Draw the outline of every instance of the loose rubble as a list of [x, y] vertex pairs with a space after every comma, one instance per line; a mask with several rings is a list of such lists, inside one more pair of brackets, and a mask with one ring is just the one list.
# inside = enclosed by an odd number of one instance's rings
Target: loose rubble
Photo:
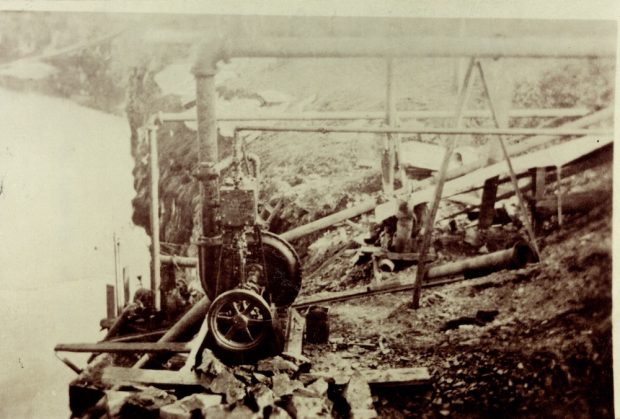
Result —
[[376, 417], [368, 384], [360, 373], [353, 374], [346, 385], [337, 385], [336, 381], [306, 374], [310, 369], [309, 360], [303, 356], [283, 355], [261, 360], [255, 365], [226, 366], [208, 349], [203, 349], [201, 364], [194, 369], [204, 388], [196, 388], [197, 392], [178, 398], [179, 389], [167, 390], [150, 387], [136, 391], [106, 391], [106, 410], [109, 418], [124, 418], [147, 417], [168, 419], [211, 418], [296, 418], [341, 417], [366, 418]]

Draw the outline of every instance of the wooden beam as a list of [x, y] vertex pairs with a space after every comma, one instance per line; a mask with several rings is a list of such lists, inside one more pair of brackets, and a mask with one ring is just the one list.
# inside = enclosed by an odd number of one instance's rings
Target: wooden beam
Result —
[[[420, 307], [420, 302], [421, 286], [426, 274], [426, 256], [431, 246], [432, 234], [436, 216], [441, 198], [443, 194], [445, 179], [451, 157], [456, 145], [457, 137], [453, 135], [448, 141], [447, 147], [438, 175], [431, 208], [427, 218], [424, 223], [424, 232], [422, 236], [422, 243], [419, 251], [420, 255], [416, 272], [415, 285], [412, 295], [412, 308], [417, 309]], [[455, 126], [457, 129], [461, 127], [463, 122], [463, 113], [467, 105], [471, 92], [471, 77], [476, 60], [471, 57], [465, 76], [463, 86], [457, 98]]]
[[546, 181], [546, 167], [539, 167], [534, 169], [533, 168], [534, 178], [534, 187], [533, 194], [536, 201], [542, 200], [544, 197], [544, 193]]
[[151, 353], [162, 352], [189, 353], [189, 349], [185, 343], [171, 342], [152, 343], [150, 342], [101, 342], [97, 343], [82, 343], [60, 344], [56, 345], [54, 349], [57, 352], [71, 352], [94, 353], [105, 353], [147, 352]]
[[106, 286], [106, 310], [107, 308], [106, 315], [107, 319], [114, 319], [116, 316], [116, 302], [115, 289], [114, 285], [108, 284]]
[[303, 343], [303, 336], [306, 322], [305, 321], [305, 317], [300, 314], [298, 310], [294, 308], [290, 308], [286, 336], [286, 340], [284, 348], [284, 352], [297, 356], [302, 355]]
[[484, 183], [483, 193], [481, 202], [479, 219], [478, 224], [478, 229], [483, 230], [487, 229], [492, 225], [495, 212], [495, 205], [497, 194], [499, 175], [486, 180]]
[[158, 386], [203, 386], [202, 382], [196, 374], [192, 372], [187, 372], [163, 370], [141, 369], [108, 366], [103, 370], [102, 379], [102, 383], [108, 385], [144, 384]]
[[154, 339], [159, 338], [165, 333], [167, 329], [158, 330], [149, 332], [141, 333], [135, 333], [121, 336], [121, 337], [113, 338], [106, 340], [109, 342], [122, 342], [143, 341], [147, 341], [150, 339]]

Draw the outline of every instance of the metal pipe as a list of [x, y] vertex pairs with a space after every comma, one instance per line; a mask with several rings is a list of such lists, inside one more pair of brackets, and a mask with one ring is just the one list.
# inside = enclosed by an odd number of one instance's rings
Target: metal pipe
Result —
[[[467, 279], [507, 268], [519, 269], [526, 265], [533, 252], [526, 243], [519, 243], [513, 248], [477, 257], [430, 268], [421, 287], [426, 288], [438, 286], [455, 282], [461, 279], [436, 280], [446, 276], [464, 274]], [[332, 295], [322, 296], [297, 301], [292, 307], [296, 308], [307, 307], [313, 305], [350, 300], [356, 298], [386, 293], [393, 293], [411, 290], [416, 286], [416, 282], [399, 283], [401, 282], [367, 286], [366, 288], [334, 293]]]
[[[364, 112], [360, 111], [343, 111], [341, 112], [304, 112], [300, 113], [260, 112], [248, 114], [222, 114], [217, 117], [217, 121], [291, 121], [338, 120], [385, 120], [385, 112], [379, 111]], [[589, 113], [588, 108], [548, 108], [544, 109], [513, 109], [507, 112], [511, 118], [536, 118], [580, 117]], [[418, 111], [401, 111], [395, 112], [400, 120], [413, 119], [455, 118], [454, 110], [420, 110]], [[160, 113], [159, 122], [189, 122], [196, 121], [196, 115], [184, 112], [182, 113]], [[469, 110], [464, 113], [465, 118], [491, 118], [491, 112], [487, 110]]]
[[195, 267], [197, 263], [197, 258], [191, 257], [178, 256], [170, 255], [160, 255], [160, 260], [162, 265], [170, 265], [168, 264], [175, 265], [181, 267]]
[[420, 127], [401, 127], [397, 128], [387, 127], [317, 127], [299, 126], [295, 125], [289, 126], [273, 126], [248, 125], [235, 127], [236, 132], [243, 131], [293, 132], [338, 133], [363, 133], [386, 134], [425, 134], [448, 135], [513, 135], [522, 136], [543, 135], [566, 136], [604, 135], [613, 136], [613, 130], [607, 129], [592, 129], [590, 130], [570, 128], [442, 128]]
[[432, 267], [428, 270], [426, 278], [429, 279], [462, 274], [467, 278], [482, 276], [495, 271], [507, 268], [517, 269], [525, 266], [529, 261], [533, 261], [535, 256], [531, 247], [526, 242], [519, 242], [513, 246], [513, 248], [475, 257], [438, 266]]
[[[363, 214], [373, 210], [378, 206], [375, 200], [370, 200], [356, 206], [331, 214], [325, 217], [287, 231], [280, 236], [288, 241], [292, 241], [309, 234], [319, 231], [346, 220]], [[416, 189], [420, 191], [432, 186], [432, 179], [427, 181], [419, 182]], [[408, 190], [400, 190], [396, 191], [396, 195], [403, 195], [403, 193], [408, 193]], [[533, 148], [536, 144], [529, 144], [529, 148]], [[463, 175], [468, 173], [463, 173]]]
[[[170, 342], [177, 342], [184, 338], [188, 338], [190, 334], [195, 334], [195, 329], [199, 328], [204, 320], [210, 306], [211, 302], [208, 298], [204, 297], [192, 306], [157, 342], [159, 343]], [[145, 367], [152, 359], [152, 354], [144, 354], [131, 368], [139, 369]], [[105, 397], [102, 397], [94, 406], [94, 410], [104, 407]], [[101, 355], [97, 358], [102, 365], [106, 363], [108, 354]], [[113, 386], [111, 390], [117, 390], [119, 386]], [[93, 366], [95, 363], [91, 363]]]
[[370, 200], [356, 206], [333, 214], [288, 231], [280, 235], [281, 238], [288, 241], [293, 241], [299, 238], [320, 230], [324, 229], [330, 226], [373, 210], [377, 205], [376, 200]]
[[216, 63], [221, 57], [220, 50], [217, 44], [203, 45], [203, 49], [193, 69], [196, 82], [196, 112], [198, 136], [198, 148], [199, 164], [197, 176], [201, 183], [202, 205], [202, 235], [199, 250], [199, 271], [201, 282], [205, 291], [207, 290], [207, 284], [216, 269], [217, 248], [210, 244], [213, 238], [218, 235], [217, 208], [219, 204], [219, 171], [216, 164], [219, 158], [216, 112], [216, 96], [214, 78], [216, 71], [215, 67]]
[[148, 131], [150, 147], [150, 181], [151, 203], [150, 207], [151, 235], [151, 289], [154, 295], [154, 304], [156, 312], [161, 310], [161, 300], [159, 290], [161, 284], [160, 271], [160, 233], [159, 210], [159, 172], [158, 155], [157, 132], [157, 126], [154, 124], [148, 127]]
[[[335, 37], [311, 38], [289, 37], [245, 37], [231, 38], [222, 43], [218, 44], [226, 57], [280, 57], [284, 58], [361, 57], [476, 57], [480, 58], [517, 57], [533, 58], [554, 57], [572, 58], [577, 57], [616, 57], [616, 41], [614, 37], [567, 37], [559, 38], [543, 37], [495, 38], [470, 37], [410, 36], [412, 37]], [[207, 51], [213, 49], [212, 42]]]
[[391, 260], [387, 258], [384, 258], [377, 261], [377, 266], [380, 271], [385, 272], [393, 272], [395, 268], [395, 264]]
[[[196, 303], [157, 341], [161, 343], [166, 342], [176, 342], [189, 337], [194, 334], [201, 325], [204, 320], [210, 306], [211, 302], [208, 298], [204, 297]], [[151, 359], [150, 355], [146, 354], [131, 368], [141, 368], [147, 364]]]

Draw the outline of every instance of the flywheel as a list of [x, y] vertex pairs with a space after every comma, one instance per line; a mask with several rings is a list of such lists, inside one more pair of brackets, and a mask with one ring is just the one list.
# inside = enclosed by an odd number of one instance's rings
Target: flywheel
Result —
[[272, 330], [272, 318], [271, 311], [266, 301], [259, 295], [252, 291], [241, 289], [235, 289], [223, 293], [216, 298], [211, 305], [207, 317], [209, 329], [215, 341], [220, 348], [234, 352], [244, 352], [256, 348], [262, 343]]

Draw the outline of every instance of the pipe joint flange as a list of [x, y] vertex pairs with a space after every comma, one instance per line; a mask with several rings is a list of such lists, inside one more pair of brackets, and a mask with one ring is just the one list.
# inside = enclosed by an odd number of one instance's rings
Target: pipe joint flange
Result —
[[223, 243], [222, 236], [223, 235], [217, 235], [209, 237], [205, 236], [201, 236], [199, 240], [198, 239], [198, 244], [201, 246], [205, 246], [209, 247], [214, 246], [219, 246]]
[[210, 162], [200, 162], [198, 166], [194, 173], [194, 177], [201, 181], [208, 181], [216, 179], [219, 177], [219, 171], [216, 167], [214, 163]]

